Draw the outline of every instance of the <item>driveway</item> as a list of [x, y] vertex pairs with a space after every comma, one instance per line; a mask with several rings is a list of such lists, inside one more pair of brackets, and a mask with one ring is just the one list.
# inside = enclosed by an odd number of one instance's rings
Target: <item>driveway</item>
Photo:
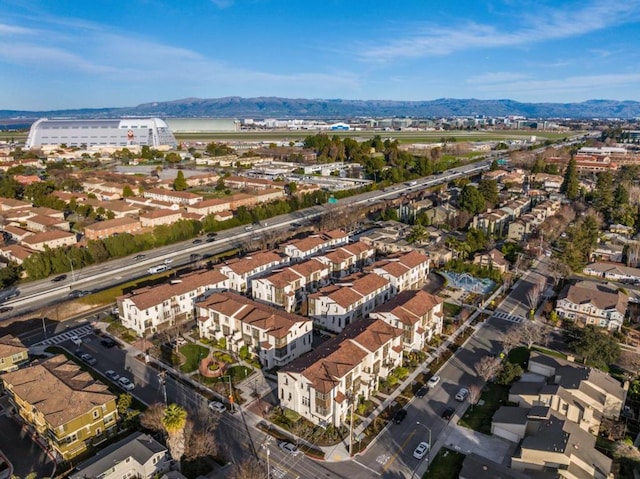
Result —
[[31, 473], [36, 473], [39, 478], [51, 477], [54, 472], [55, 467], [53, 462], [49, 456], [34, 442], [26, 432], [22, 430], [15, 420], [6, 415], [0, 416], [0, 449], [13, 465], [14, 469], [14, 475], [21, 477], [25, 477]]

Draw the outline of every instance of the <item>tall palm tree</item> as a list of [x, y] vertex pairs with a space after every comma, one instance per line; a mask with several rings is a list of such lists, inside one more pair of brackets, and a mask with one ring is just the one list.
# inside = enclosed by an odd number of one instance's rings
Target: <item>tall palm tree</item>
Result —
[[187, 411], [182, 407], [176, 404], [172, 404], [167, 406], [162, 417], [162, 424], [168, 435], [167, 445], [169, 449], [172, 457], [178, 464], [185, 452], [185, 442], [184, 431], [187, 420]]

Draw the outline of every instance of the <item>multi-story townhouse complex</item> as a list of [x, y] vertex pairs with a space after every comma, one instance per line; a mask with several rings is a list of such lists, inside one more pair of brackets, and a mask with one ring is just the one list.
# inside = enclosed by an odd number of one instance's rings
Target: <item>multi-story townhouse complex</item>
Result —
[[528, 238], [543, 221], [533, 214], [525, 214], [508, 224], [507, 238], [517, 241], [522, 241]]
[[528, 211], [531, 204], [531, 200], [526, 197], [516, 198], [499, 209], [509, 214], [509, 221], [512, 221]]
[[133, 478], [150, 479], [161, 477], [161, 474], [170, 470], [172, 462], [168, 449], [149, 435], [141, 432], [137, 432], [100, 451], [93, 457], [83, 462], [69, 475], [69, 479], [84, 479], [88, 478], [115, 479]]
[[626, 387], [607, 373], [562, 359], [556, 358], [533, 352], [528, 367], [529, 371], [536, 380], [521, 380], [513, 384], [509, 393], [509, 401], [525, 408], [540, 406], [545, 407], [575, 423], [592, 434], [597, 435], [603, 418], [617, 420], [620, 416], [626, 397]]
[[525, 437], [516, 453], [511, 460], [511, 468], [518, 471], [540, 474], [544, 472], [554, 474], [552, 477], [606, 479], [613, 479], [612, 466], [612, 460], [596, 449], [596, 437], [591, 435], [569, 420], [550, 414], [548, 419], [533, 422], [531, 426], [533, 433]]
[[0, 337], [0, 373], [13, 371], [24, 365], [28, 362], [28, 348], [24, 347], [18, 339], [10, 335], [6, 336]]
[[33, 205], [29, 203], [24, 201], [18, 200], [11, 198], [0, 197], [0, 212], [5, 212], [13, 210], [28, 208]]
[[188, 213], [197, 214], [201, 216], [206, 216], [210, 214], [214, 214], [223, 212], [227, 211], [231, 209], [231, 204], [230, 200], [225, 199], [221, 198], [215, 198], [202, 201], [192, 205], [187, 205], [186, 209]]
[[140, 222], [142, 227], [148, 227], [152, 228], [161, 225], [170, 225], [182, 219], [182, 212], [168, 209], [159, 209], [140, 214]]
[[621, 327], [626, 313], [628, 303], [628, 295], [611, 285], [589, 281], [580, 281], [571, 285], [567, 285], [559, 295], [555, 309], [559, 316], [585, 325], [592, 325], [618, 331]]
[[308, 296], [308, 315], [313, 318], [315, 323], [324, 329], [340, 333], [346, 326], [363, 318], [377, 307], [389, 300], [392, 295], [392, 288], [389, 280], [375, 273], [356, 273], [342, 279], [340, 283], [322, 288], [321, 290]]
[[197, 303], [198, 315], [198, 326], [201, 337], [218, 340], [225, 338], [228, 350], [239, 352], [242, 347], [248, 348], [249, 352], [258, 357], [265, 368], [281, 367], [311, 350], [313, 331], [313, 324], [311, 320], [276, 309], [267, 305], [250, 300], [234, 292], [215, 292], [204, 301]]
[[290, 242], [285, 245], [283, 251], [293, 261], [299, 261], [318, 254], [328, 249], [348, 243], [348, 235], [342, 231], [338, 230], [330, 231], [308, 236], [308, 237]]
[[36, 232], [43, 232], [52, 229], [58, 229], [66, 231], [69, 231], [70, 227], [69, 222], [65, 220], [49, 216], [35, 214], [25, 219], [24, 224], [27, 229]]
[[587, 265], [583, 270], [585, 274], [602, 278], [605, 280], [636, 283], [640, 282], [640, 268], [629, 267], [619, 263], [595, 262]]
[[248, 292], [251, 285], [251, 280], [258, 275], [266, 273], [273, 269], [288, 263], [288, 258], [272, 251], [260, 251], [251, 253], [244, 257], [228, 261], [220, 267], [220, 272], [229, 278], [229, 288], [242, 293]]
[[505, 258], [502, 252], [495, 248], [485, 253], [478, 253], [474, 255], [473, 259], [473, 263], [483, 267], [487, 267], [499, 271], [503, 273], [507, 272], [509, 268], [509, 262]]
[[13, 261], [20, 265], [21, 265], [26, 258], [33, 254], [33, 250], [17, 244], [12, 244], [4, 247], [0, 247], [0, 255], [10, 261]]
[[321, 346], [278, 371], [278, 397], [281, 405], [296, 412], [315, 424], [323, 426], [332, 425], [336, 427], [348, 422], [351, 404], [349, 398], [355, 401], [359, 397], [369, 398], [377, 389], [380, 379], [388, 376], [390, 371], [402, 364], [402, 331], [380, 320], [367, 318], [348, 326], [340, 335], [324, 342]]
[[139, 220], [128, 217], [102, 221], [85, 226], [85, 235], [88, 240], [94, 240], [106, 238], [118, 234], [127, 233], [134, 234], [141, 229], [141, 224]]
[[307, 294], [315, 291], [329, 282], [329, 266], [314, 258], [307, 260], [274, 272], [262, 278], [252, 280], [251, 292], [254, 299], [277, 305], [289, 312], [295, 311], [296, 307], [305, 300]]
[[499, 209], [493, 211], [477, 214], [473, 219], [471, 224], [473, 228], [480, 230], [487, 234], [492, 235], [494, 234], [499, 236], [503, 234], [510, 221], [510, 212]]
[[365, 271], [372, 272], [390, 281], [393, 295], [406, 290], [415, 289], [420, 289], [426, 280], [430, 269], [430, 260], [428, 256], [416, 250], [405, 253], [398, 253], [387, 257], [378, 261], [365, 269]]
[[60, 230], [51, 230], [27, 236], [22, 241], [22, 245], [33, 250], [40, 251], [44, 251], [46, 247], [53, 249], [59, 247], [75, 245], [77, 242], [76, 234]]
[[90, 445], [103, 441], [116, 429], [118, 414], [116, 406], [116, 398], [103, 383], [94, 380], [92, 376], [62, 355], [57, 355], [38, 364], [3, 374], [0, 378], [8, 395], [12, 407], [29, 432], [34, 434], [49, 447], [50, 451], [60, 460], [69, 460], [86, 451]]
[[557, 200], [546, 200], [542, 202], [537, 204], [531, 209], [531, 214], [535, 215], [539, 220], [543, 221], [555, 215], [560, 210], [561, 202]]
[[318, 260], [328, 265], [333, 278], [338, 278], [354, 273], [368, 265], [375, 259], [375, 248], [371, 246], [363, 241], [357, 241], [357, 242], [344, 245], [333, 250], [318, 256]]
[[403, 346], [406, 351], [421, 350], [433, 337], [442, 333], [443, 320], [442, 299], [423, 290], [408, 290], [400, 293], [389, 301], [375, 309], [369, 316], [384, 321], [394, 327], [403, 330]]
[[34, 233], [25, 229], [15, 226], [9, 225], [2, 228], [4, 232], [8, 234], [13, 241], [22, 242], [25, 238], [34, 234]]
[[229, 288], [229, 279], [217, 269], [205, 271], [196, 271], [180, 277], [180, 279], [156, 286], [142, 288], [117, 298], [119, 316], [124, 326], [133, 330], [141, 337], [193, 319], [196, 299], [206, 293]]
[[203, 196], [192, 193], [183, 191], [173, 191], [161, 188], [153, 188], [143, 192], [143, 197], [164, 202], [181, 205], [193, 205], [203, 200]]
[[235, 176], [224, 177], [223, 180], [226, 187], [239, 189], [246, 188], [256, 190], [279, 189], [284, 189], [285, 183], [281, 181], [275, 181], [264, 179]]

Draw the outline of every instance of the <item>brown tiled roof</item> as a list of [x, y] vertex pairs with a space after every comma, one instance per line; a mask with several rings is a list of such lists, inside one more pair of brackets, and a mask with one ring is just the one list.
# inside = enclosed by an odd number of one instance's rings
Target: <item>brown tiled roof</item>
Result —
[[625, 314], [628, 303], [628, 296], [618, 290], [614, 287], [607, 284], [603, 284], [590, 281], [580, 281], [575, 284], [567, 286], [560, 295], [558, 299], [567, 299], [575, 304], [579, 304], [590, 303], [603, 310], [608, 309], [615, 309], [622, 314]]
[[409, 290], [400, 293], [390, 300], [376, 309], [374, 313], [389, 313], [396, 317], [404, 324], [411, 325], [417, 322], [437, 305], [443, 302], [442, 299], [423, 290]]
[[393, 337], [402, 335], [402, 331], [392, 327], [380, 320], [366, 318], [350, 324], [337, 336], [325, 342], [307, 354], [300, 357], [282, 368], [282, 372], [300, 373], [311, 382], [316, 390], [322, 393], [326, 393], [335, 387], [341, 378], [360, 364], [370, 351], [376, 350]]
[[282, 257], [273, 251], [262, 251], [253, 253], [245, 257], [232, 260], [227, 262], [225, 265], [235, 273], [241, 276], [251, 272], [258, 268], [270, 264], [282, 262]]
[[298, 263], [290, 267], [290, 269], [303, 276], [308, 278], [314, 273], [324, 270], [328, 267], [316, 259], [310, 259], [305, 261]]
[[68, 238], [73, 237], [74, 239], [76, 234], [60, 230], [51, 230], [29, 236], [23, 239], [23, 243], [30, 244], [36, 244], [48, 241], [51, 241], [63, 238]]
[[181, 214], [180, 210], [160, 209], [156, 209], [142, 214], [141, 213], [140, 218], [153, 219], [176, 215], [180, 216]]
[[290, 268], [283, 269], [285, 270], [275, 272], [263, 278], [268, 281], [276, 287], [278, 288], [282, 288], [293, 283], [293, 282], [301, 279], [301, 276], [294, 271]]
[[159, 195], [164, 195], [177, 198], [188, 199], [194, 199], [201, 198], [203, 196], [192, 193], [183, 191], [173, 191], [162, 188], [153, 188], [146, 191], [145, 193], [149, 193]]
[[367, 251], [372, 250], [371, 246], [364, 242], [359, 240], [359, 241], [342, 246], [339, 248], [349, 252], [356, 255], [359, 255]]
[[1, 246], [0, 250], [8, 252], [12, 256], [19, 259], [23, 260], [25, 259], [34, 253], [34, 251], [23, 246], [18, 244], [14, 244], [2, 247]]
[[2, 378], [4, 382], [10, 384], [15, 394], [42, 413], [49, 424], [54, 428], [67, 423], [82, 415], [115, 399], [115, 395], [110, 393], [107, 386], [100, 382], [95, 381], [90, 374], [81, 370], [79, 366], [67, 359], [62, 355], [57, 355], [39, 364], [4, 374]]
[[23, 345], [20, 340], [11, 335], [0, 337], [0, 358], [4, 358], [27, 351], [29, 349]]
[[230, 205], [230, 201], [228, 199], [218, 198], [214, 198], [212, 199], [204, 200], [195, 204], [190, 206], [190, 208], [198, 209], [203, 208], [220, 205]]
[[216, 269], [201, 272], [198, 271], [184, 275], [179, 278], [181, 282], [173, 283], [167, 283], [156, 286], [143, 288], [135, 290], [131, 293], [119, 297], [119, 299], [130, 299], [139, 310], [145, 310], [159, 304], [176, 296], [182, 295], [208, 285], [216, 286], [222, 283], [228, 278]]
[[236, 318], [246, 324], [252, 325], [266, 332], [271, 336], [278, 338], [285, 338], [292, 327], [301, 322], [310, 322], [308, 318], [296, 315], [250, 300], [245, 297], [233, 292], [226, 291], [213, 293], [204, 301], [196, 304], [200, 308], [205, 308], [219, 313], [225, 316]]
[[388, 280], [376, 274], [372, 273], [365, 274], [361, 273], [357, 273], [341, 279], [339, 283], [322, 288], [316, 293], [309, 296], [310, 298], [329, 297], [336, 303], [344, 308], [348, 308], [365, 296], [389, 284]]
[[62, 224], [67, 222], [64, 220], [49, 216], [39, 215], [35, 215], [28, 218], [28, 222], [33, 222], [42, 225], [46, 227], [51, 227]]
[[127, 217], [119, 218], [97, 222], [93, 224], [89, 225], [85, 227], [85, 231], [89, 230], [92, 231], [99, 231], [122, 226], [139, 224], [139, 221], [133, 218]]

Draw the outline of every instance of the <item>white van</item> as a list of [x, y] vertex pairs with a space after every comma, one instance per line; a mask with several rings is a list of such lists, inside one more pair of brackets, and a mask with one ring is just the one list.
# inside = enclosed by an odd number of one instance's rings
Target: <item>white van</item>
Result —
[[165, 264], [161, 264], [163, 265], [159, 265], [149, 268], [148, 271], [149, 274], [154, 274], [170, 270], [169, 265]]

